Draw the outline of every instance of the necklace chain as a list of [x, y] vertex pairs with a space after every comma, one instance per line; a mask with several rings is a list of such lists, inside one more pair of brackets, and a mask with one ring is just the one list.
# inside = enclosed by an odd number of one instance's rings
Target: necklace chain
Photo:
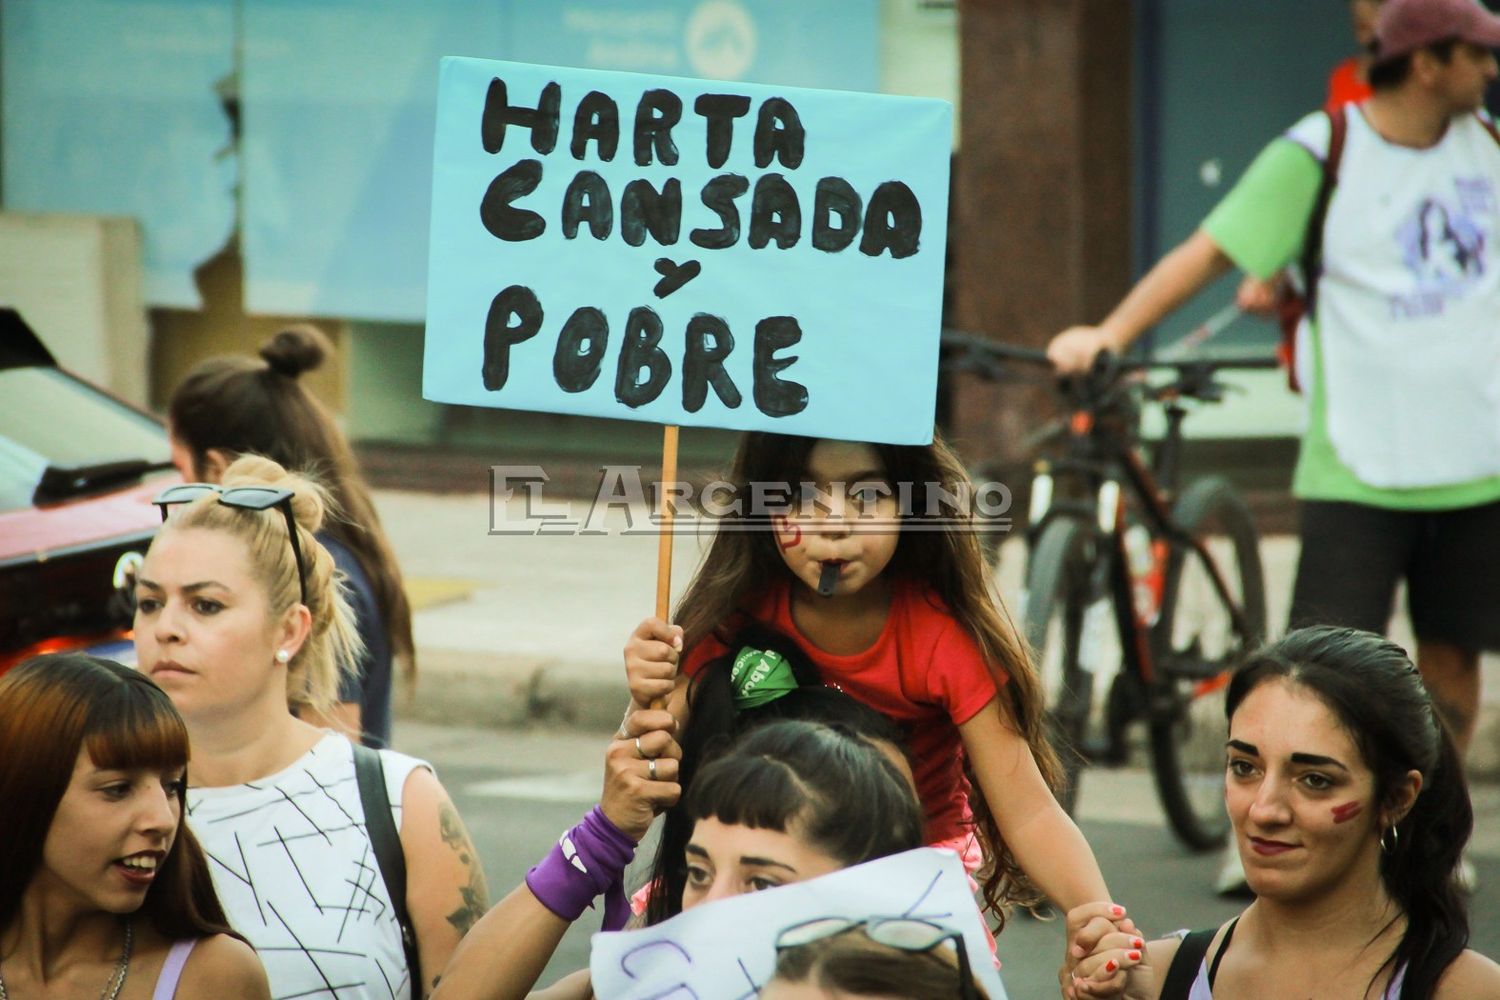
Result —
[[[121, 955], [100, 993], [100, 1000], [117, 1000], [125, 982], [129, 963], [132, 954], [133, 934], [132, 920], [127, 919], [125, 923], [124, 943]], [[0, 974], [0, 1000], [9, 1000], [3, 977]]]

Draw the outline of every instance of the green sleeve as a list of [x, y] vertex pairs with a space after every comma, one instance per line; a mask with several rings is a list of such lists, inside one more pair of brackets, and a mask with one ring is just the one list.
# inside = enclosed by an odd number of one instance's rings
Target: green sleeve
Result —
[[1320, 164], [1306, 148], [1284, 137], [1271, 142], [1256, 158], [1239, 181], [1205, 219], [1201, 227], [1240, 270], [1266, 280], [1299, 257], [1322, 175]]

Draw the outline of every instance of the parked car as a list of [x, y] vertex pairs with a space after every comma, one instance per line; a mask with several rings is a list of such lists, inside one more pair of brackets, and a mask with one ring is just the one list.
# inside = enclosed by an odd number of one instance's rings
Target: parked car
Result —
[[60, 368], [45, 346], [14, 309], [0, 308], [0, 674], [28, 655], [80, 647], [130, 662], [131, 597], [123, 588], [158, 527], [161, 515], [149, 501], [160, 489], [179, 478], [172, 468], [167, 434], [160, 420]]

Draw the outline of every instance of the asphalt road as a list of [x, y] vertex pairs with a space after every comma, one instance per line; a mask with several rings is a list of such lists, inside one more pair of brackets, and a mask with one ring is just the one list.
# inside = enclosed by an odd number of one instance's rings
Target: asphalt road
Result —
[[[493, 900], [501, 898], [522, 880], [526, 871], [598, 798], [607, 733], [553, 728], [484, 730], [398, 720], [396, 736], [398, 748], [431, 761], [464, 816], [484, 861]], [[1186, 927], [1204, 927], [1231, 917], [1244, 904], [1215, 897], [1210, 887], [1217, 865], [1216, 856], [1188, 854], [1164, 827], [1147, 772], [1125, 769], [1086, 773], [1081, 790], [1081, 824], [1115, 896], [1151, 935]], [[998, 937], [1003, 979], [1011, 998], [1056, 997], [1055, 972], [1064, 942], [1060, 923], [1016, 917]], [[1485, 784], [1474, 791], [1479, 832], [1473, 851], [1481, 889], [1471, 903], [1472, 947], [1495, 958], [1500, 951], [1500, 787]], [[569, 932], [545, 974], [541, 986], [586, 965], [589, 935], [598, 928], [598, 915], [588, 913]]]

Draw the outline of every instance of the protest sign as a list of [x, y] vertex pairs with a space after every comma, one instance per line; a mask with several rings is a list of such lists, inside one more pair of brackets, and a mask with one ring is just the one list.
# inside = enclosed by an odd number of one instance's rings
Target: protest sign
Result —
[[904, 917], [925, 920], [961, 934], [971, 969], [992, 1000], [1005, 997], [961, 862], [952, 852], [921, 848], [807, 881], [701, 905], [660, 924], [642, 930], [594, 934], [589, 968], [593, 990], [601, 1000], [644, 1000], [656, 997], [751, 1000], [773, 976], [776, 938], [785, 928], [826, 917]]
[[930, 442], [934, 412], [946, 226], [951, 106], [935, 100], [691, 80], [451, 57], [441, 64], [434, 164], [423, 396], [442, 402], [894, 443]]

